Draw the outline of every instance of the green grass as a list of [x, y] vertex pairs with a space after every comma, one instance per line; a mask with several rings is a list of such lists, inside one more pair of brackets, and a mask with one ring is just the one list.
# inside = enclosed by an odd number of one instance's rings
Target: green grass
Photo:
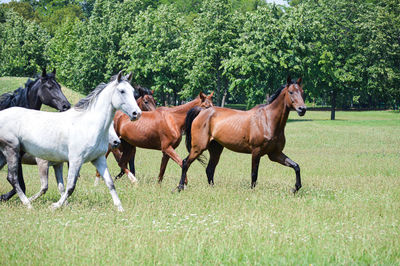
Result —
[[[171, 190], [177, 185], [181, 171], [175, 163], [170, 160], [162, 186], [156, 183], [162, 152], [138, 149], [136, 157], [138, 187], [131, 185], [126, 177], [114, 183], [126, 212], [117, 213], [105, 184], [93, 187], [95, 169], [90, 163], [84, 165], [74, 194], [70, 197], [68, 206], [54, 212], [49, 209], [50, 204], [59, 199], [53, 170], [50, 171], [49, 192], [33, 203], [34, 209], [30, 211], [25, 208], [17, 197], [6, 203], [0, 203], [0, 264], [144, 264], [297, 264], [400, 264], [400, 258], [400, 114], [389, 112], [338, 112], [336, 121], [329, 121], [330, 112], [309, 112], [301, 119], [293, 112], [286, 128], [287, 145], [284, 152], [301, 166], [303, 187], [295, 197], [289, 193], [295, 182], [294, 170], [271, 162], [265, 156], [261, 160], [257, 189], [250, 189], [250, 156], [224, 150], [217, 168], [214, 187], [208, 187], [204, 168], [196, 161], [188, 171], [189, 185], [184, 192], [171, 194]], [[36, 166], [24, 166], [28, 197], [36, 192], [40, 185]], [[6, 180], [6, 168], [0, 171], [0, 194], [11, 189]], [[111, 155], [107, 161], [111, 172], [115, 176], [120, 171]], [[184, 158], [187, 154], [182, 143], [178, 149], [179, 155]]]

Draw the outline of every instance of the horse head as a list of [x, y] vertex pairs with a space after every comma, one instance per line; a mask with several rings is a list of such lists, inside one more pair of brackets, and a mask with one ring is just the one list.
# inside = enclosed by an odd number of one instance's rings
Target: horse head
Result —
[[132, 79], [132, 73], [124, 77], [121, 70], [117, 76], [117, 78], [112, 82], [115, 82], [115, 89], [112, 96], [112, 104], [115, 109], [121, 110], [129, 116], [132, 121], [140, 118], [142, 112], [138, 106], [136, 101], [134, 97], [134, 89], [130, 83]]
[[212, 97], [214, 93], [213, 91], [209, 96], [208, 94], [208, 96], [202, 92], [199, 93], [199, 99], [200, 97], [201, 101], [200, 107], [204, 108], [208, 108], [214, 106], [212, 101]]
[[288, 77], [287, 82], [285, 89], [286, 91], [285, 100], [287, 107], [296, 111], [297, 112], [299, 116], [303, 116], [306, 112], [306, 107], [304, 101], [304, 92], [302, 88], [302, 78], [300, 78], [295, 82], [292, 81], [290, 77]]
[[38, 95], [39, 100], [44, 104], [54, 108], [60, 111], [65, 111], [70, 109], [71, 105], [63, 93], [60, 85], [55, 78], [56, 70], [54, 69], [52, 73], [48, 74], [46, 73], [46, 69], [42, 69], [44, 70], [39, 78], [39, 82], [37, 82], [33, 85], [32, 89], [36, 89], [34, 88], [37, 87]]
[[138, 105], [142, 111], [152, 111], [156, 109], [156, 104], [155, 100], [153, 96], [154, 91], [139, 85], [134, 85], [135, 91], [135, 98], [137, 101]]

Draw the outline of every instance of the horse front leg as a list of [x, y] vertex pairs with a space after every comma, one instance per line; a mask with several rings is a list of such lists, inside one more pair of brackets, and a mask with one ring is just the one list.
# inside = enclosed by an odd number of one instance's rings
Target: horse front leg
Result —
[[112, 179], [107, 167], [106, 160], [105, 156], [102, 156], [91, 162], [92, 163], [103, 178], [106, 184], [109, 189], [115, 206], [117, 207], [118, 211], [124, 211], [120, 200], [115, 189], [115, 187]]
[[121, 169], [121, 173], [114, 178], [123, 177], [121, 176], [125, 173], [130, 181], [134, 184], [137, 185], [138, 180], [135, 176], [135, 174], [128, 170], [128, 163], [131, 158], [135, 156], [136, 151], [136, 147], [131, 145], [125, 141], [122, 141], [121, 146], [122, 153], [121, 157], [119, 161], [117, 161], [119, 166]]
[[74, 160], [70, 160], [69, 163], [67, 186], [67, 187], [66, 191], [62, 194], [59, 201], [55, 203], [52, 204], [51, 208], [55, 210], [56, 209], [57, 209], [66, 203], [67, 199], [73, 192], [75, 188], [81, 166], [83, 162], [82, 159], [76, 159]]
[[302, 186], [301, 182], [300, 169], [299, 165], [293, 161], [291, 159], [281, 152], [280, 153], [272, 154], [267, 155], [269, 156], [270, 160], [277, 162], [285, 166], [286, 166], [290, 167], [294, 169], [296, 174], [296, 181], [295, 186], [292, 190], [293, 193], [295, 194]]
[[[119, 161], [120, 156], [120, 154], [118, 158], [115, 156], [118, 156], [119, 152], [119, 148], [113, 149], [112, 149], [109, 144], [109, 147], [105, 155], [105, 158], [108, 158], [109, 153], [112, 152], [117, 162]], [[96, 170], [96, 175], [95, 179], [94, 186], [97, 186], [99, 183], [101, 177], [100, 173]]]
[[28, 199], [32, 202], [34, 200], [35, 200], [47, 192], [48, 188], [48, 174], [49, 162], [45, 160], [39, 158], [35, 158], [36, 162], [38, 166], [40, 179], [41, 184], [41, 188], [40, 191]]

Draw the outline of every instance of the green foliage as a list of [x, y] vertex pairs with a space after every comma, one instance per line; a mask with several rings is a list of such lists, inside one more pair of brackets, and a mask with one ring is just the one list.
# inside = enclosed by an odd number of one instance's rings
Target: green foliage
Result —
[[181, 13], [179, 13], [174, 5], [161, 5], [156, 10], [149, 8], [137, 15], [132, 23], [132, 34], [126, 32], [123, 36], [119, 53], [122, 56], [126, 56], [125, 64], [125, 68], [133, 73], [135, 82], [146, 86], [150, 86], [156, 91], [156, 96], [164, 102], [168, 94], [174, 97], [171, 102], [175, 103], [179, 92], [182, 88], [184, 84], [184, 71], [179, 56], [179, 51], [182, 41], [187, 33], [185, 21]]
[[[58, 69], [61, 80], [74, 89], [85, 93], [122, 69], [133, 71], [136, 82], [156, 90], [156, 97], [164, 103], [173, 104], [193, 97], [200, 91], [215, 91], [215, 103], [221, 106], [224, 102], [246, 104], [247, 108], [262, 102], [284, 82], [288, 75], [304, 78], [306, 97], [312, 97], [311, 101], [343, 107], [384, 107], [400, 105], [400, 12], [398, 0], [369, 1], [329, 0], [292, 0], [289, 7], [278, 6], [257, 0], [209, 0], [203, 1], [157, 0], [107, 1], [103, 0], [71, 1], [55, 0], [33, 1], [29, 0], [1, 5], [0, 14], [2, 51], [13, 50], [0, 55], [7, 68], [20, 69], [12, 73], [27, 75], [47, 61]], [[17, 44], [23, 38], [25, 25], [36, 25], [41, 33], [37, 40], [29, 43], [29, 57]], [[14, 30], [4, 14], [11, 8], [25, 18]], [[39, 58], [38, 52], [49, 39], [48, 35], [52, 36], [45, 49], [46, 55]], [[356, 104], [353, 96], [359, 96]], [[15, 36], [8, 40], [5, 36]]]
[[204, 1], [200, 12], [194, 20], [187, 39], [183, 42], [181, 54], [182, 58], [186, 63], [187, 81], [182, 92], [183, 97], [196, 95], [200, 91], [215, 91], [215, 103], [221, 104], [224, 94], [226, 94], [229, 85], [228, 79], [224, 72], [223, 61], [228, 59], [230, 54], [235, 50], [238, 33], [237, 29], [239, 25], [235, 25], [232, 17], [232, 8], [228, 1], [222, 0]]
[[35, 23], [24, 19], [16, 13], [12, 11], [5, 11], [3, 17], [4, 22], [0, 23], [0, 76], [22, 76], [27, 75], [31, 76], [40, 71], [42, 67], [46, 65], [46, 58], [43, 53], [46, 44], [50, 38], [46, 32]]

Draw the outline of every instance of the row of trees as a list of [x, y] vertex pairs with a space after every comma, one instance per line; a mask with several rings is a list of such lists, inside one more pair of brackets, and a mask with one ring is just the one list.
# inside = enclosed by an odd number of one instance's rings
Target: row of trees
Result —
[[104, 0], [86, 1], [35, 1], [31, 0], [0, 5], [0, 75], [31, 75], [46, 64], [57, 68], [58, 79], [71, 88], [86, 93], [121, 69], [133, 72], [135, 82], [154, 89], [156, 98], [163, 103], [174, 104], [194, 96], [200, 91], [215, 91], [216, 103], [245, 103], [248, 108], [264, 101], [266, 96], [278, 88], [289, 75], [303, 77], [307, 101], [319, 103], [328, 103], [333, 107], [384, 107], [400, 105], [400, 5], [398, 0], [292, 0], [289, 7], [276, 6], [260, 0], [194, 0], [158, 1], [154, 0], [108, 1]]

